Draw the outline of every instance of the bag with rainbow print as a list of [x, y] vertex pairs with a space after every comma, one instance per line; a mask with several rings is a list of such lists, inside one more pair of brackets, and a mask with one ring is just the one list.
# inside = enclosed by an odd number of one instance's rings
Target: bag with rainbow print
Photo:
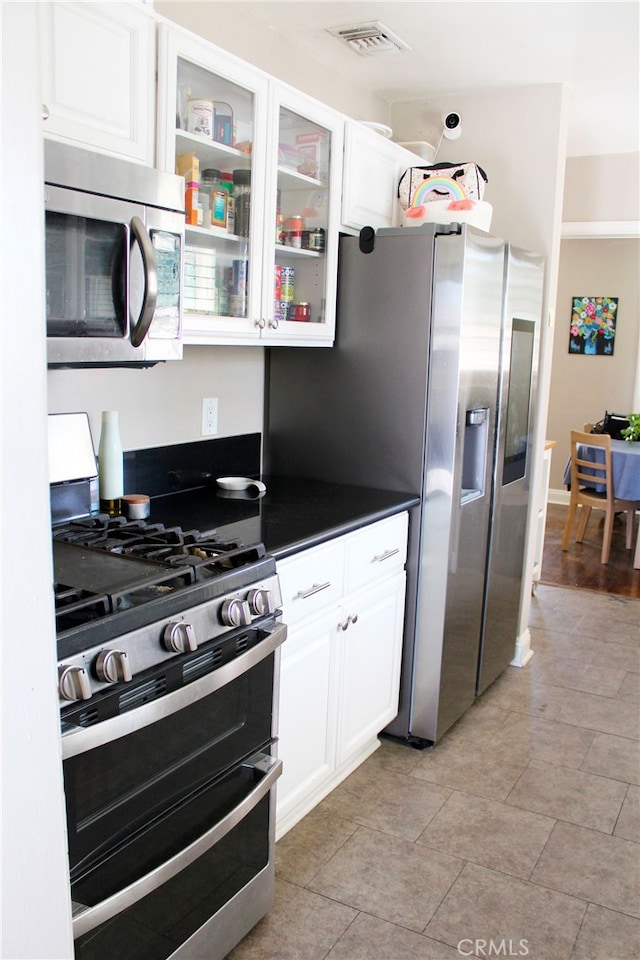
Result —
[[406, 170], [399, 182], [398, 195], [402, 209], [406, 211], [409, 207], [423, 204], [427, 202], [449, 199], [454, 200], [467, 200], [482, 201], [488, 178], [483, 169], [474, 163], [466, 162], [454, 165], [448, 162], [442, 162], [430, 166], [412, 167]]

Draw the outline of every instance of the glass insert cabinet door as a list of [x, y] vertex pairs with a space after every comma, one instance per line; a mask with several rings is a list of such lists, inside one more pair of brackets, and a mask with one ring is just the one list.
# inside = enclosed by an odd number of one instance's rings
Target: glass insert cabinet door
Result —
[[263, 306], [267, 320], [266, 341], [281, 340], [289, 343], [304, 342], [333, 337], [337, 252], [336, 185], [340, 183], [335, 164], [341, 161], [341, 136], [334, 115], [315, 102], [288, 90], [281, 96], [276, 88], [274, 97], [277, 114], [277, 143], [271, 146], [276, 159], [274, 233], [272, 246], [266, 250], [265, 274], [273, 276], [272, 302]]
[[185, 177], [184, 342], [214, 342], [228, 330], [239, 341], [256, 337], [261, 317], [262, 260], [261, 243], [264, 226], [264, 192], [267, 133], [268, 87], [265, 75], [195, 37], [162, 25], [159, 32], [158, 164]]
[[162, 26], [159, 37], [158, 161], [186, 178], [186, 230], [184, 293], [184, 332], [186, 344], [262, 342], [273, 345], [326, 344], [334, 342], [335, 304], [343, 127], [343, 116], [193, 35]]

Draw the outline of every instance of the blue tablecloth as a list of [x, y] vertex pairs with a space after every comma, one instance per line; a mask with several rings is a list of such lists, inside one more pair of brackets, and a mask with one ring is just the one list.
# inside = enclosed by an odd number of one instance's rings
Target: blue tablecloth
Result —
[[[640, 442], [629, 443], [623, 440], [611, 440], [614, 496], [619, 499], [630, 500], [640, 500]], [[604, 449], [583, 445], [579, 445], [578, 452], [581, 459], [604, 463]], [[565, 470], [563, 481], [566, 485], [570, 484], [570, 460]], [[602, 486], [594, 483], [594, 489], [602, 491]]]

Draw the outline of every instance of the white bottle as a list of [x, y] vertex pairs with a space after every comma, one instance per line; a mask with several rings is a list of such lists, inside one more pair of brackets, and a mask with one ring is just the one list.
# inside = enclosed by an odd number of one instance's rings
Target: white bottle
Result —
[[101, 432], [98, 453], [100, 510], [114, 517], [120, 513], [120, 500], [124, 493], [123, 474], [123, 451], [120, 439], [118, 415], [118, 411], [103, 411]]

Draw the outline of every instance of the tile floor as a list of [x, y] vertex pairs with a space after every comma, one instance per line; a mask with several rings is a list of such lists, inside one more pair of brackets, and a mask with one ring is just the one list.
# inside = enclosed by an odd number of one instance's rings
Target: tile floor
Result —
[[277, 844], [275, 904], [270, 912], [233, 951], [227, 960], [459, 960], [463, 957], [527, 957], [531, 960], [629, 960], [640, 957], [640, 760], [639, 727], [640, 679], [640, 600], [541, 585], [532, 601], [530, 624], [534, 657], [524, 669], [510, 667], [433, 750], [421, 752], [389, 740]]

